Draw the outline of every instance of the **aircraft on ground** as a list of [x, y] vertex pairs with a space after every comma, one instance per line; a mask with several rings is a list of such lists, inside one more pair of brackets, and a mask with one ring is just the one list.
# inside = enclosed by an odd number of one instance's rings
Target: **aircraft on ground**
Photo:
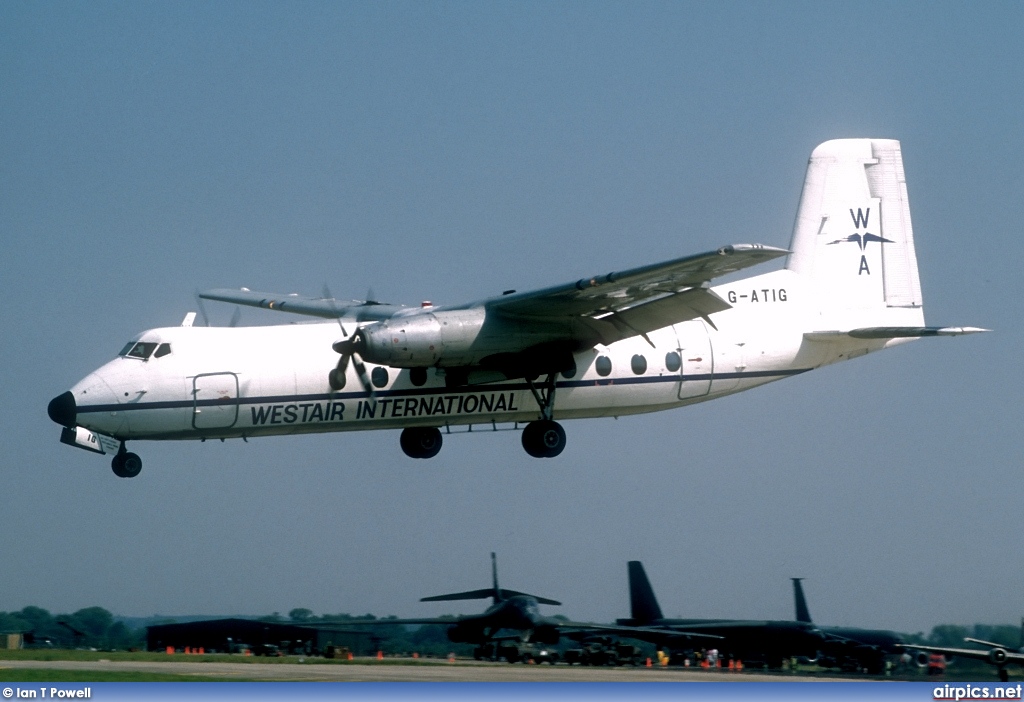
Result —
[[[496, 556], [492, 551], [492, 587], [488, 588], [421, 598], [421, 602], [491, 599], [493, 603], [481, 614], [463, 615], [453, 618], [423, 618], [367, 620], [344, 620], [346, 626], [362, 624], [382, 625], [448, 625], [447, 636], [451, 642], [476, 644], [473, 656], [478, 659], [506, 658], [512, 663], [519, 659], [519, 644], [537, 643], [551, 645], [557, 644], [563, 635], [577, 635], [595, 633], [635, 637], [644, 633], [642, 628], [571, 622], [565, 619], [546, 616], [540, 613], [539, 604], [560, 605], [558, 601], [500, 587], [498, 583]], [[705, 640], [719, 640], [721, 636], [696, 633], [689, 636]], [[504, 646], [502, 642], [512, 642], [511, 646]]]
[[[631, 617], [616, 620], [618, 625], [640, 627], [640, 631], [629, 636], [687, 653], [695, 648], [684, 639], [696, 633], [714, 634], [725, 639], [715, 645], [724, 656], [730, 656], [747, 664], [760, 661], [770, 668], [781, 668], [784, 660], [793, 657], [814, 658], [825, 639], [817, 627], [807, 622], [776, 620], [688, 619], [672, 619], [664, 617], [641, 561], [629, 561], [628, 566]], [[684, 636], [677, 635], [681, 631], [687, 632]]]
[[[898, 633], [887, 630], [878, 630], [847, 627], [826, 627], [818, 625], [817, 629], [822, 633], [824, 638], [816, 663], [823, 667], [837, 667], [845, 669], [864, 670], [875, 675], [884, 673], [887, 655], [899, 655], [903, 653], [903, 637]], [[793, 585], [796, 615], [796, 621], [809, 624], [813, 624], [802, 586], [802, 578], [791, 578]]]
[[1024, 666], [1024, 619], [1022, 619], [1019, 646], [1014, 650], [1000, 644], [969, 637], [964, 638], [965, 642], [984, 646], [986, 650], [962, 648], [941, 647], [913, 644], [903, 647], [909, 651], [918, 650], [944, 655], [948, 657], [962, 657], [985, 661], [997, 667], [1000, 682], [1008, 682], [1009, 676], [1007, 669], [1007, 665], [1014, 663]]
[[[737, 244], [652, 265], [589, 277], [531, 292], [513, 291], [467, 304], [402, 307], [372, 301], [345, 301], [239, 290], [211, 290], [200, 297], [329, 320], [318, 323], [218, 328], [192, 326], [193, 312], [180, 327], [146, 330], [127, 343], [117, 358], [88, 375], [49, 403], [48, 416], [63, 428], [61, 442], [103, 454], [111, 453], [114, 474], [131, 478], [141, 471], [142, 460], [125, 446], [131, 440], [228, 439], [299, 433], [402, 428], [400, 446], [409, 457], [430, 458], [441, 450], [442, 431], [522, 427], [522, 445], [530, 456], [551, 458], [563, 452], [567, 437], [558, 420], [640, 414], [703, 402], [927, 336], [954, 336], [984, 329], [926, 326], [900, 146], [896, 140], [846, 139], [821, 143], [811, 155], [789, 250], [761, 244]], [[787, 255], [786, 268], [711, 287], [714, 279]]]

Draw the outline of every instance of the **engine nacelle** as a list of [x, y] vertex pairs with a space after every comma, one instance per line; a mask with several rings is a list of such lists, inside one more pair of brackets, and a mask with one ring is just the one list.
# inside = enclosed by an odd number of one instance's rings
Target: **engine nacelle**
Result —
[[392, 319], [361, 328], [357, 333], [355, 341], [355, 348], [365, 360], [375, 364], [397, 367], [423, 367], [435, 365], [443, 353], [444, 345], [441, 333], [441, 325], [433, 314], [420, 314], [407, 318]]
[[393, 317], [385, 321], [360, 328], [354, 339], [354, 348], [365, 360], [375, 364], [403, 368], [455, 365], [465, 363], [484, 321], [484, 310], [456, 310], [433, 313], [425, 312]]
[[1005, 649], [996, 647], [990, 650], [988, 656], [991, 663], [995, 665], [1002, 665], [1006, 663], [1007, 659], [1007, 652]]

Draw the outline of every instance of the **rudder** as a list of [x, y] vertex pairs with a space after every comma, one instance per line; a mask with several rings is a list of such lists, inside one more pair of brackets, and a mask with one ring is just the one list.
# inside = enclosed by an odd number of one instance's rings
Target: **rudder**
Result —
[[923, 305], [900, 145], [897, 140], [869, 139], [844, 139], [825, 142], [815, 149], [810, 158], [791, 243], [787, 268], [807, 279], [812, 299], [822, 316], [834, 323], [825, 328], [869, 326], [904, 326], [923, 325]]

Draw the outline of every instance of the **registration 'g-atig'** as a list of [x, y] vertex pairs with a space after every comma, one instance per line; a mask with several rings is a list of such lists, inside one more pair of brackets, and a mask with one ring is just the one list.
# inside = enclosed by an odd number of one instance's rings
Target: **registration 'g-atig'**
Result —
[[[316, 298], [238, 290], [210, 290], [200, 297], [318, 318], [305, 324], [246, 327], [197, 327], [190, 312], [182, 326], [147, 330], [125, 345], [118, 357], [91, 373], [49, 404], [49, 417], [63, 427], [62, 442], [113, 456], [112, 468], [119, 477], [138, 475], [142, 460], [125, 448], [126, 441], [248, 438], [301, 433], [401, 428], [400, 447], [412, 458], [430, 458], [440, 451], [443, 436], [468, 427], [522, 429], [522, 446], [533, 457], [559, 456], [567, 442], [560, 420], [626, 415], [674, 408], [727, 395], [922, 337], [966, 334], [979, 328], [926, 326], [900, 146], [895, 140], [847, 139], [822, 143], [811, 155], [789, 250], [762, 244], [732, 244], [716, 250], [528, 292], [511, 291], [467, 304], [406, 307], [368, 301], [339, 301], [326, 294]], [[715, 286], [713, 279], [788, 255], [784, 269]]]

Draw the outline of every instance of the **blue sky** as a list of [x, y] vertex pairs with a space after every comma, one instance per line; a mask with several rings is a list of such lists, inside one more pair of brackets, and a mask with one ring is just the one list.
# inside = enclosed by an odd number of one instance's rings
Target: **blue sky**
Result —
[[[8, 439], [0, 482], [0, 590], [5, 611], [33, 604], [58, 612], [97, 604], [122, 614], [341, 612], [431, 616], [452, 606], [419, 604], [418, 597], [486, 585], [489, 550], [498, 551], [503, 585], [563, 600], [558, 611], [580, 620], [627, 616], [625, 561], [642, 559], [667, 615], [790, 618], [789, 576], [802, 576], [816, 622], [925, 631], [937, 623], [1013, 623], [1020, 615], [1020, 421], [1022, 129], [1024, 125], [1024, 11], [1018, 3], [108, 3], [67, 4], [8, 2], [0, 5], [0, 213], [4, 394], [0, 415]], [[198, 289], [237, 286], [317, 295], [326, 281], [335, 295], [410, 304], [462, 302], [513, 288], [526, 290], [741, 242], [788, 245], [808, 154], [821, 140], [857, 135], [902, 141], [928, 322], [995, 328], [982, 337], [924, 341], [696, 407], [642, 417], [568, 422], [569, 448], [556, 462], [529, 459], [513, 433], [455, 438], [430, 462], [406, 460], [393, 432], [274, 438], [250, 442], [137, 444], [146, 466], [138, 480], [116, 480], [106, 459], [60, 445], [45, 403], [112, 356], [142, 329], [179, 324]], [[212, 320], [226, 324], [233, 308], [209, 304]], [[247, 309], [243, 324], [282, 321]]]

